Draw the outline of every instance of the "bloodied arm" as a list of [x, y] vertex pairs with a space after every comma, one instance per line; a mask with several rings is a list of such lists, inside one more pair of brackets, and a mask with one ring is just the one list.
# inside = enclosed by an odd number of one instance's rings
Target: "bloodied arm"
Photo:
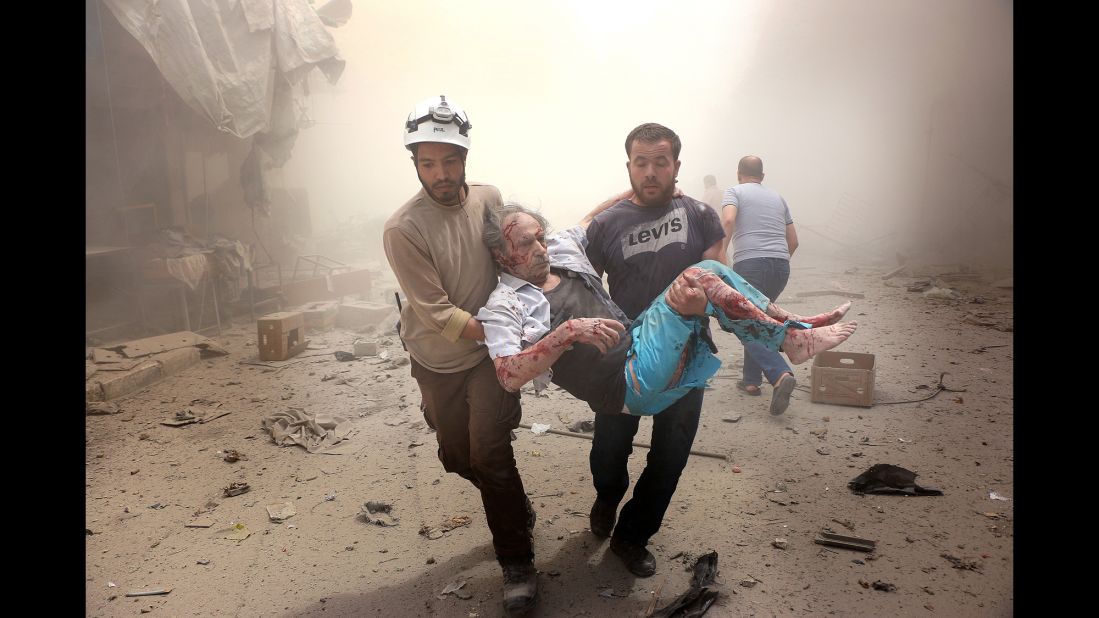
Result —
[[516, 354], [494, 358], [498, 380], [503, 387], [510, 392], [516, 392], [525, 384], [549, 369], [573, 343], [583, 343], [593, 345], [604, 354], [616, 344], [625, 328], [619, 321], [601, 318], [575, 318], [567, 321], [543, 337], [533, 345]]

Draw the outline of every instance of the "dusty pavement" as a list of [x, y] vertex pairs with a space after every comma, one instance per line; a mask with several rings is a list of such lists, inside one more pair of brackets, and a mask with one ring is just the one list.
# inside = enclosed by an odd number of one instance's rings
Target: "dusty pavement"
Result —
[[[940, 379], [951, 389], [925, 401], [860, 408], [809, 403], [810, 362], [795, 368], [800, 386], [785, 416], [768, 415], [769, 387], [762, 397], [747, 397], [735, 389], [741, 348], [732, 335], [715, 333], [724, 365], [708, 390], [695, 448], [729, 455], [729, 461], [692, 456], [652, 548], [657, 560], [657, 575], [637, 580], [586, 527], [592, 497], [587, 440], [519, 429], [514, 444], [520, 471], [538, 512], [534, 546], [542, 585], [541, 605], [531, 616], [641, 616], [659, 594], [658, 608], [688, 588], [690, 560], [712, 549], [719, 553], [718, 601], [706, 616], [839, 615], [868, 616], [1004, 616], [1013, 614], [1013, 346], [1012, 323], [1012, 291], [987, 285], [997, 276], [963, 276], [949, 283], [962, 298], [943, 301], [905, 290], [915, 277], [880, 278], [894, 265], [798, 256], [782, 305], [810, 314], [840, 304], [840, 295], [797, 299], [796, 293], [837, 287], [864, 294], [850, 312], [861, 328], [840, 350], [877, 354], [877, 402], [915, 400], [934, 394]], [[373, 357], [338, 363], [331, 351], [350, 348], [358, 333], [339, 329], [310, 336], [312, 349], [282, 369], [240, 364], [255, 353], [253, 327], [243, 324], [216, 338], [231, 354], [206, 360], [120, 401], [120, 415], [86, 417], [86, 613], [91, 616], [165, 615], [300, 616], [501, 616], [501, 580], [477, 494], [465, 481], [443, 472], [408, 369]], [[261, 417], [291, 407], [352, 418], [357, 453], [344, 455], [310, 454], [300, 447], [277, 447], [260, 425]], [[846, 483], [875, 463], [892, 463], [918, 472], [917, 484], [943, 489], [943, 497], [859, 496], [847, 489]], [[550, 423], [556, 429], [591, 416], [586, 406], [553, 388], [542, 396], [524, 393], [524, 423]], [[199, 398], [232, 412], [208, 423], [169, 428], [158, 423]], [[878, 541], [874, 554], [823, 546], [812, 540], [823, 529]], [[356, 516], [368, 500], [391, 503], [396, 527], [371, 526]], [[270, 522], [265, 505], [291, 501], [297, 513], [282, 523]], [[249, 493], [225, 498], [221, 489], [239, 480], [251, 484]], [[440, 534], [420, 530], [464, 517], [470, 522]], [[171, 587], [168, 595], [126, 598], [126, 592]], [[646, 450], [638, 448], [631, 460], [631, 477], [637, 479]], [[242, 541], [223, 538], [238, 523], [252, 533]], [[404, 355], [395, 337], [382, 346], [393, 359]], [[247, 459], [223, 461], [226, 449], [238, 450]], [[638, 439], [648, 443], [650, 423], [643, 420]], [[440, 594], [456, 580], [466, 584], [455, 592]], [[788, 539], [785, 550], [773, 546], [775, 538]]]

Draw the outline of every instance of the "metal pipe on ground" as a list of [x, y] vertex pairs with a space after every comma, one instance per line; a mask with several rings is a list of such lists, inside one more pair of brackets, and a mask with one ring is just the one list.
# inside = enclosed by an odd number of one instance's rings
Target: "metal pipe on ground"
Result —
[[[552, 429], [547, 429], [546, 432], [552, 434], [585, 439], [590, 441], [593, 440], [593, 436], [582, 433], [578, 433], [563, 431]], [[732, 462], [727, 455], [698, 450], [691, 450], [689, 454], [697, 456], [719, 459], [729, 462]], [[651, 445], [636, 441], [631, 444], [636, 447], [651, 449]], [[525, 429], [531, 429], [531, 425], [520, 423], [518, 426]]]

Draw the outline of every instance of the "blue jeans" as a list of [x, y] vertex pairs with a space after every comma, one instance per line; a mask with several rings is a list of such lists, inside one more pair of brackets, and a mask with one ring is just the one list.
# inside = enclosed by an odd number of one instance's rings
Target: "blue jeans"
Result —
[[[652, 447], [648, 452], [646, 466], [636, 484], [632, 497], [622, 508], [613, 536], [643, 547], [658, 530], [687, 460], [698, 427], [703, 399], [703, 389], [694, 389], [653, 417]], [[628, 414], [597, 414], [596, 418], [590, 462], [594, 485], [600, 501], [617, 506], [629, 488], [628, 459], [633, 450], [632, 442], [639, 426], [640, 417]]]
[[[780, 258], [752, 258], [735, 263], [732, 268], [754, 287], [767, 296], [770, 301], [774, 302], [785, 288], [790, 274], [789, 260]], [[773, 351], [758, 343], [744, 343], [743, 384], [760, 386], [764, 374], [770, 384], [775, 384], [783, 373], [792, 371], [779, 352]]]

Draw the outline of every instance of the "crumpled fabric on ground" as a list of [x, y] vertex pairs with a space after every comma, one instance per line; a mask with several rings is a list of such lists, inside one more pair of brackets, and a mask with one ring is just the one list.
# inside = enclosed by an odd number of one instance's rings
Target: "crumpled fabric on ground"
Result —
[[848, 483], [848, 488], [857, 493], [874, 494], [931, 495], [944, 495], [940, 489], [919, 486], [915, 483], [916, 473], [901, 467], [889, 464], [875, 464], [867, 470]]
[[667, 605], [652, 614], [652, 618], [696, 618], [705, 614], [718, 597], [718, 592], [708, 588], [714, 581], [718, 572], [717, 567], [718, 556], [716, 552], [712, 551], [699, 557], [693, 567], [693, 574], [689, 589]]
[[205, 254], [197, 254], [174, 258], [165, 258], [166, 270], [176, 279], [184, 283], [193, 291], [197, 289], [207, 271], [208, 263]]
[[270, 433], [274, 442], [279, 446], [300, 445], [310, 453], [333, 454], [347, 454], [354, 453], [360, 445], [350, 443], [348, 439], [353, 432], [350, 421], [346, 418], [324, 413], [311, 415], [299, 408], [291, 408], [285, 411], [276, 412], [262, 419], [262, 427]]

